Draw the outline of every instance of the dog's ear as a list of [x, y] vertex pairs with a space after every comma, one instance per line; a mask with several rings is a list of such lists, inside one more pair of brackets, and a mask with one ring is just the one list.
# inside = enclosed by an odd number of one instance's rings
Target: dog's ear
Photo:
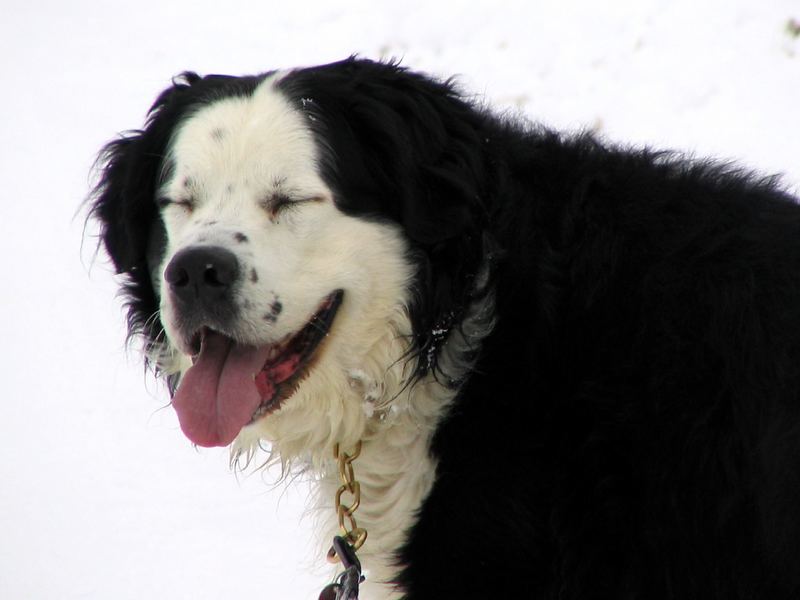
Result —
[[322, 147], [321, 166], [325, 178], [336, 194], [338, 206], [347, 213], [388, 216], [400, 223], [408, 236], [421, 244], [430, 245], [464, 235], [481, 209], [481, 189], [485, 168], [482, 151], [481, 114], [460, 97], [451, 82], [440, 82], [426, 76], [408, 71], [396, 64], [351, 58], [339, 63], [294, 72], [278, 84], [308, 117], [309, 125], [329, 147]]
[[200, 77], [193, 73], [184, 73], [173, 81], [173, 85], [162, 93], [150, 109], [145, 127], [140, 130], [131, 131], [106, 145], [99, 157], [100, 178], [94, 194], [94, 201], [90, 215], [100, 223], [101, 240], [118, 273], [130, 273], [146, 267], [149, 237], [154, 221], [158, 219], [155, 197], [157, 183], [165, 164], [165, 156], [172, 130], [179, 117], [179, 99]]
[[99, 223], [101, 244], [112, 261], [118, 274], [124, 275], [122, 289], [128, 310], [128, 334], [130, 339], [139, 334], [144, 335], [145, 347], [149, 351], [164, 333], [158, 315], [157, 284], [152, 274], [163, 256], [164, 242], [163, 226], [158, 213], [155, 196], [159, 180], [170, 170], [165, 155], [175, 125], [190, 104], [190, 90], [201, 78], [193, 73], [184, 73], [173, 81], [172, 85], [160, 95], [149, 111], [144, 129], [131, 131], [106, 145], [98, 158], [99, 180], [94, 192], [89, 217]]

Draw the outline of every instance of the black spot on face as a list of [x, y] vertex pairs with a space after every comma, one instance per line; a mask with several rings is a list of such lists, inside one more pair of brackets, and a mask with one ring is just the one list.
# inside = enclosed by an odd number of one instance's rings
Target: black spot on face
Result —
[[278, 300], [277, 300], [272, 303], [271, 307], [272, 315], [276, 317], [281, 313], [283, 308], [282, 303]]
[[238, 242], [240, 243], [244, 243], [249, 241], [249, 238], [244, 234], [240, 232], [236, 232], [234, 235], [234, 239]]
[[268, 314], [263, 315], [263, 319], [268, 322], [273, 323], [277, 321], [277, 317], [271, 313], [266, 313]]
[[257, 283], [259, 279], [258, 276], [257, 272], [255, 268], [252, 268], [250, 274], [250, 281], [253, 283]]

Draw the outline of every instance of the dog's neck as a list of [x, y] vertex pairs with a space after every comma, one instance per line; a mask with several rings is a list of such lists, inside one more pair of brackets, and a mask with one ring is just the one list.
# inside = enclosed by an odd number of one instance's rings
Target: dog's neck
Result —
[[[439, 376], [429, 373], [423, 380], [403, 388], [386, 410], [377, 410], [369, 416], [360, 457], [353, 463], [355, 477], [361, 487], [361, 503], [356, 513], [358, 525], [368, 530], [368, 540], [358, 554], [368, 576], [362, 598], [389, 600], [402, 596], [391, 584], [397, 573], [398, 553], [405, 543], [407, 533], [414, 524], [418, 511], [433, 485], [436, 474], [436, 460], [430, 451], [431, 441], [440, 421], [447, 411], [457, 392], [455, 387], [443, 384]], [[438, 360], [449, 381], [464, 381], [472, 367], [482, 341], [494, 326], [494, 296], [489, 292], [473, 303], [459, 327], [450, 332]], [[334, 496], [341, 483], [336, 463], [332, 461], [324, 467], [319, 489], [318, 505], [327, 523], [323, 528], [323, 544], [339, 532], [334, 506]], [[369, 405], [370, 386], [363, 386], [365, 406]]]

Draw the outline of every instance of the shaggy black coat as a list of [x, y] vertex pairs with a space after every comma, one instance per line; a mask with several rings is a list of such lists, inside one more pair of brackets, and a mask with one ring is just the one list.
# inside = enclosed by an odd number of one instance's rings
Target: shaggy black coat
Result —
[[[795, 599], [800, 597], [800, 207], [776, 182], [735, 168], [665, 153], [608, 146], [589, 135], [568, 136], [495, 115], [459, 93], [451, 82], [439, 82], [395, 65], [352, 59], [284, 75], [279, 86], [307, 116], [324, 152], [320, 169], [343, 212], [397, 223], [405, 231], [416, 266], [412, 353], [418, 376], [433, 368], [446, 384], [461, 385], [454, 408], [438, 430], [431, 450], [438, 461], [437, 479], [404, 548], [398, 550], [399, 582], [409, 600], [457, 598], [604, 599]], [[142, 328], [157, 306], [147, 261], [158, 260], [158, 218], [153, 195], [165, 147], [175, 123], [196, 107], [229, 94], [248, 94], [260, 79], [187, 76], [159, 98], [146, 128], [109, 145], [93, 211], [102, 224], [104, 244], [120, 272], [127, 274], [132, 329], [152, 338], [161, 329], [157, 320]], [[435, 363], [442, 329], [457, 327], [466, 310], [486, 292], [496, 296], [496, 328], [477, 350], [475, 368], [464, 381], [455, 381]], [[490, 286], [476, 294], [476, 278], [488, 265]]]

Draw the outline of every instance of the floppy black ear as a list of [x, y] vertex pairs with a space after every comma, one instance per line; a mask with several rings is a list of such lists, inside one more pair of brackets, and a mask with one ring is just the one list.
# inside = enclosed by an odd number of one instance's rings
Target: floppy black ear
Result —
[[195, 73], [185, 73], [160, 95], [148, 113], [145, 129], [131, 131], [106, 145], [99, 156], [100, 179], [95, 191], [91, 216], [99, 221], [101, 228], [101, 240], [118, 273], [129, 273], [145, 267], [149, 233], [153, 222], [157, 217], [155, 200], [156, 186], [161, 171], [172, 130], [179, 116], [176, 99], [200, 78]]
[[98, 158], [100, 174], [89, 216], [99, 223], [101, 244], [112, 261], [118, 274], [124, 275], [122, 286], [128, 309], [129, 337], [143, 333], [147, 347], [158, 340], [163, 328], [157, 314], [159, 304], [150, 274], [154, 262], [160, 261], [159, 252], [163, 252], [163, 230], [155, 201], [156, 187], [164, 166], [165, 155], [174, 126], [187, 107], [186, 99], [180, 100], [200, 78], [192, 73], [185, 73], [160, 95], [149, 111], [144, 129], [131, 131], [106, 145]]
[[464, 234], [480, 210], [481, 187], [485, 169], [481, 133], [485, 116], [459, 97], [451, 82], [441, 82], [390, 63], [351, 58], [341, 62], [294, 72], [278, 84], [309, 117], [309, 125], [323, 142], [321, 162], [322, 174], [337, 194], [337, 205], [346, 212], [387, 216], [400, 223], [410, 238], [423, 244], [432, 244]]
[[161, 163], [158, 150], [149, 146], [145, 133], [140, 131], [109, 143], [101, 154], [102, 170], [101, 181], [97, 188], [92, 214], [99, 222], [101, 227], [101, 240], [118, 273], [128, 273], [140, 267], [145, 261], [149, 224], [155, 214], [154, 205], [154, 181]]

